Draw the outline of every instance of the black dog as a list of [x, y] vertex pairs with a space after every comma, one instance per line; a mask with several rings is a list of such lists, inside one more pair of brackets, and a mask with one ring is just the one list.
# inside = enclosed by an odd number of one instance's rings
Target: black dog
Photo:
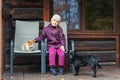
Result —
[[92, 55], [84, 56], [80, 56], [75, 53], [77, 52], [69, 52], [69, 59], [73, 66], [72, 65], [73, 69], [73, 75], [77, 76], [79, 71], [79, 68], [84, 66], [88, 66], [86, 65], [90, 66], [94, 74], [93, 75], [94, 79], [96, 76], [97, 69], [96, 71], [97, 66], [99, 67], [97, 68], [102, 68], [98, 62], [97, 58], [96, 57]]

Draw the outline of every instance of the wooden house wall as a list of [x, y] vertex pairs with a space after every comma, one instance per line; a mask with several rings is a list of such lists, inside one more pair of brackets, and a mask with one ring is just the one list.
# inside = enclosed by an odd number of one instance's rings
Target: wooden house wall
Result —
[[[115, 33], [105, 33], [107, 34], [101, 33], [83, 33], [71, 32], [73, 33], [68, 33], [69, 35], [69, 39], [74, 39], [75, 41], [75, 48], [77, 51], [79, 55], [94, 55], [98, 57], [99, 61], [104, 62], [117, 62], [114, 64], [119, 64], [119, 59], [118, 59], [119, 57], [119, 44], [118, 46], [119, 42], [119, 35]], [[118, 58], [116, 58], [117, 56]]]
[[[119, 51], [119, 38], [120, 26], [119, 22], [120, 17], [119, 15], [120, 11], [120, 7], [119, 5], [120, 1], [118, 0], [116, 0], [115, 15], [115, 27], [117, 31], [112, 33], [113, 32], [106, 33], [102, 32], [98, 33], [84, 32], [85, 31], [79, 32], [81, 31], [76, 31], [68, 30], [68, 38], [71, 39], [75, 40], [75, 50], [77, 50], [80, 55], [85, 55], [92, 54], [98, 56], [99, 60], [99, 61], [104, 62], [116, 62], [116, 63], [119, 67], [120, 62]], [[15, 21], [16, 19], [23, 20], [39, 20], [41, 21], [40, 28], [41, 29], [43, 28], [42, 21], [49, 21], [52, 14], [52, 8], [51, 4], [52, 0], [43, 0], [43, 2], [38, 2], [41, 0], [36, 0], [32, 2], [30, 2], [26, 0], [5, 0], [4, 4], [4, 8], [6, 17], [4, 17], [4, 35], [5, 35], [3, 39], [4, 39], [4, 53], [3, 53], [5, 57], [4, 61], [5, 67], [8, 65], [9, 65], [9, 60], [10, 46], [9, 44], [10, 40], [14, 38]], [[21, 59], [17, 59], [19, 60], [15, 62], [20, 62], [21, 64]], [[30, 59], [32, 59], [31, 57]], [[24, 61], [24, 58], [23, 59]]]
[[[4, 1], [3, 2], [3, 10], [5, 14], [3, 15], [4, 17], [4, 23], [3, 30], [4, 28], [3, 32], [4, 30], [3, 36], [4, 34], [3, 40], [4, 38], [4, 46], [3, 50], [4, 50], [3, 56], [5, 56], [3, 65], [5, 65], [6, 70], [7, 69], [9, 68], [10, 54], [10, 40], [13, 39], [14, 39], [15, 25], [15, 20], [35, 20], [40, 21], [40, 31], [43, 27], [43, 21], [49, 21], [50, 13], [50, 4], [47, 3], [50, 3], [50, 0], [35, 0], [31, 1], [25, 0], [6, 0]], [[27, 63], [24, 61], [27, 59], [23, 58], [22, 59], [18, 57], [17, 56], [18, 60], [16, 58], [15, 63], [17, 64], [22, 63], [23, 65], [22, 61], [23, 62]], [[31, 58], [33, 57], [28, 58], [32, 60], [30, 62], [36, 63], [37, 61], [33, 59]], [[35, 57], [39, 60], [38, 58], [40, 57]]]

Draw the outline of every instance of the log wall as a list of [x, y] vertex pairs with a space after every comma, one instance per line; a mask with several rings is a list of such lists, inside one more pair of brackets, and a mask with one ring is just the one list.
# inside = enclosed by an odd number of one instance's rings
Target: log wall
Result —
[[99, 61], [104, 62], [115, 62], [115, 63], [118, 67], [120, 66], [119, 57], [120, 59], [119, 54], [119, 34], [113, 33], [86, 33], [76, 32], [78, 31], [74, 32], [70, 32], [69, 30], [68, 35], [69, 39], [73, 39], [75, 42], [75, 49], [79, 55], [94, 55], [98, 57]]

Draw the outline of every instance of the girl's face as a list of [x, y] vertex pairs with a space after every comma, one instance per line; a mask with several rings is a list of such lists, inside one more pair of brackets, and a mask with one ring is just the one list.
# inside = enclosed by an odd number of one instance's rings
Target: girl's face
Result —
[[54, 26], [58, 26], [59, 25], [59, 21], [58, 21], [54, 19], [51, 20], [51, 25]]

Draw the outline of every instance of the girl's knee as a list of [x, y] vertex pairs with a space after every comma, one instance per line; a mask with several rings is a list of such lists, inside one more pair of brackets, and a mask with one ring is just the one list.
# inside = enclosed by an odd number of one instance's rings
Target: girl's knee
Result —
[[62, 57], [64, 57], [64, 53], [60, 53], [59, 56], [60, 57], [64, 58]]

